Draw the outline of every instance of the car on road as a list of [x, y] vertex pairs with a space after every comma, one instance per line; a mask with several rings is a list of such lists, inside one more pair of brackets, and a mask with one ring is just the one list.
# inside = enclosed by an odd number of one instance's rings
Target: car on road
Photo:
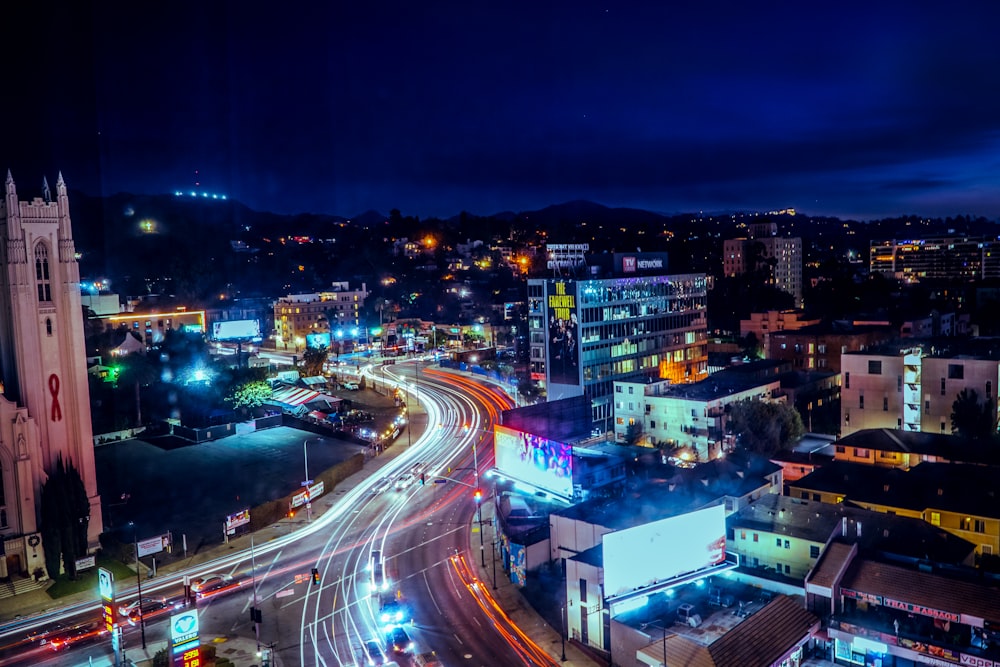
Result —
[[62, 622], [51, 623], [37, 628], [28, 633], [25, 638], [25, 642], [33, 643], [37, 642], [40, 645], [45, 645], [54, 636], [68, 629], [70, 626]]
[[[137, 599], [129, 603], [120, 605], [118, 610], [120, 615], [124, 617], [128, 617], [132, 614], [137, 612], [141, 601]], [[155, 603], [162, 599], [160, 598], [145, 597], [141, 599], [142, 606], [144, 611], [150, 608]]]
[[197, 599], [201, 599], [224, 593], [239, 587], [242, 582], [229, 576], [218, 574], [211, 574], [192, 580], [190, 586], [192, 591]]
[[383, 627], [387, 627], [404, 624], [412, 622], [412, 617], [406, 605], [394, 596], [385, 596], [382, 600], [379, 612], [378, 619]]
[[[155, 599], [150, 602], [143, 601], [141, 618], [148, 622], [153, 619], [162, 615], [167, 614], [183, 605], [180, 601], [174, 602], [165, 598], [160, 599]], [[128, 622], [133, 626], [138, 624], [140, 620], [140, 611], [137, 605], [126, 615]]]
[[385, 573], [383, 557], [380, 550], [373, 550], [371, 553], [369, 567], [371, 578], [371, 592], [376, 595], [389, 589], [388, 579]]
[[351, 391], [356, 391], [360, 389], [359, 382], [349, 381], [344, 383], [343, 384], [343, 389]]
[[363, 646], [365, 657], [369, 666], [383, 666], [386, 662], [386, 656], [378, 641], [374, 640], [370, 640], [365, 642]]
[[389, 633], [388, 640], [388, 645], [394, 652], [402, 654], [411, 651], [413, 647], [413, 643], [405, 629], [401, 626], [397, 626]]
[[371, 488], [373, 494], [379, 494], [389, 489], [393, 484], [391, 477], [384, 477], [376, 482]]
[[96, 622], [90, 622], [73, 626], [51, 635], [48, 640], [47, 644], [52, 651], [60, 652], [78, 646], [94, 643], [105, 638], [108, 632], [102, 623]]
[[398, 477], [395, 483], [395, 488], [398, 492], [404, 490], [410, 486], [415, 482], [416, 478], [414, 474], [408, 472]]

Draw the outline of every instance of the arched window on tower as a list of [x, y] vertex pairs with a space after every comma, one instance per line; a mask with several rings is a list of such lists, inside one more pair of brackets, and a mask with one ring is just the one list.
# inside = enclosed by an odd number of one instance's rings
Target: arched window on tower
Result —
[[51, 318], [46, 318], [45, 323], [46, 328], [46, 332], [48, 336], [52, 336], [53, 331]]
[[35, 262], [37, 294], [39, 302], [51, 302], [51, 290], [49, 268], [49, 257], [48, 246], [43, 242], [39, 242], [35, 248]]

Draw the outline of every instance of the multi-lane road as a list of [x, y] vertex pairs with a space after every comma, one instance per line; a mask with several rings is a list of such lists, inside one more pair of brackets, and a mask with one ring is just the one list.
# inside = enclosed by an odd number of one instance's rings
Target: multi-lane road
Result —
[[[350, 480], [335, 492], [331, 507], [295, 532], [264, 536], [249, 549], [226, 554], [191, 571], [161, 576], [143, 587], [143, 596], [184, 604], [184, 580], [215, 574], [230, 578], [234, 585], [197, 601], [203, 637], [246, 637], [273, 651], [272, 666], [368, 665], [365, 644], [375, 642], [399, 665], [413, 664], [413, 654], [433, 651], [442, 665], [551, 665], [555, 662], [512, 625], [478, 579], [476, 564], [487, 558], [477, 523], [476, 488], [484, 490], [482, 502], [491, 502], [488, 486], [479, 477], [493, 465], [492, 422], [512, 403], [504, 393], [464, 376], [401, 362], [383, 368], [369, 367], [362, 371], [401, 386], [411, 404], [420, 402], [416, 419], [427, 420], [422, 435], [408, 445], [400, 439], [392, 448], [404, 450], [380, 459], [381, 467], [366, 466], [367, 478]], [[96, 664], [107, 664], [111, 653], [108, 638], [97, 634], [62, 653], [52, 650], [52, 642], [23, 641], [27, 633], [42, 631], [56, 623], [68, 626], [97, 619], [97, 603], [81, 603], [35, 623], [23, 623], [0, 632], [0, 664], [71, 665], [93, 658]], [[146, 618], [146, 643], [164, 642], [169, 609], [157, 618]], [[392, 651], [391, 624], [401, 624], [412, 643], [405, 651]], [[138, 629], [128, 625], [125, 634], [126, 655], [143, 641]], [[385, 578], [385, 590], [373, 591], [373, 553]], [[387, 625], [379, 615], [385, 607], [402, 618]], [[250, 622], [250, 607], [262, 611], [259, 628]], [[50, 638], [65, 637], [66, 629], [57, 629]]]

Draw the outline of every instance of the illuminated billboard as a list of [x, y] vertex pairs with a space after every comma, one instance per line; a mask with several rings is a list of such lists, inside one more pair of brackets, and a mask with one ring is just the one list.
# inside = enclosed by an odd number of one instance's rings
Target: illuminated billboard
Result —
[[605, 596], [610, 597], [622, 595], [670, 580], [675, 577], [722, 563], [725, 559], [726, 528], [724, 507], [720, 505], [607, 534], [602, 537], [605, 589]]
[[495, 448], [496, 466], [504, 474], [521, 481], [565, 498], [571, 498], [573, 490], [572, 465], [572, 445], [556, 442], [528, 433], [497, 425], [495, 429]]
[[548, 324], [546, 365], [548, 369], [549, 382], [558, 384], [579, 385], [579, 326], [574, 282], [568, 281], [547, 281], [546, 314]]
[[314, 333], [306, 334], [306, 341], [307, 347], [316, 349], [327, 348], [331, 348], [331, 334], [327, 332], [322, 333]]
[[260, 323], [256, 320], [232, 320], [228, 321], [213, 322], [213, 331], [212, 338], [217, 341], [234, 340], [261, 340]]

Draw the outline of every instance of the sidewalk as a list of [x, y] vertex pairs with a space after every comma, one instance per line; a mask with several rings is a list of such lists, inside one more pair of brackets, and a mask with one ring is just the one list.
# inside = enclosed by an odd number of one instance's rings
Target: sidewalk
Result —
[[591, 657], [576, 644], [570, 641], [565, 642], [565, 661], [561, 661], [563, 644], [561, 638], [560, 628], [551, 626], [526, 600], [518, 586], [512, 583], [502, 568], [500, 562], [496, 562], [496, 589], [492, 589], [494, 566], [491, 556], [496, 556], [491, 546], [495, 538], [493, 516], [494, 506], [492, 501], [484, 501], [482, 511], [483, 527], [483, 538], [486, 554], [486, 566], [482, 566], [482, 559], [477, 556], [479, 539], [474, 520], [472, 526], [470, 553], [485, 589], [496, 601], [515, 625], [519, 628], [535, 643], [549, 654], [555, 662], [568, 667], [596, 667], [606, 664]]

